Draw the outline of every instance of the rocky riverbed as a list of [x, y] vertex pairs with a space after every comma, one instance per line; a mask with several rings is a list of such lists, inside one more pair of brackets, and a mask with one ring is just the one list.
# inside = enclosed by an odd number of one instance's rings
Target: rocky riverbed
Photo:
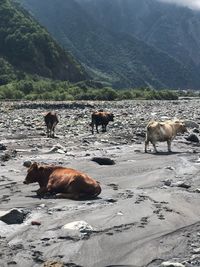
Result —
[[[200, 266], [200, 158], [199, 131], [198, 126], [200, 122], [200, 100], [161, 101], [82, 102], [0, 102], [0, 252], [0, 267], [35, 267], [39, 266], [48, 267], [76, 266], [89, 267], [124, 266], [147, 267], [171, 266], [184, 267]], [[40, 198], [36, 197], [37, 184], [26, 185], [22, 184], [28, 170], [25, 166], [29, 161], [55, 164], [77, 169], [86, 173], [101, 183], [102, 192], [97, 199], [91, 200], [75, 201], [66, 199]], [[189, 120], [195, 123], [189, 129], [196, 139], [188, 139], [189, 134], [176, 137], [172, 144], [173, 153], [167, 153], [167, 145], [163, 143], [158, 144], [159, 153], [155, 154], [151, 145], [148, 153], [144, 154], [145, 126], [150, 119], [163, 120], [172, 118]], [[90, 124], [92, 111], [101, 109], [113, 112], [115, 116], [114, 122], [110, 122], [106, 133], [91, 134]], [[57, 111], [59, 118], [59, 123], [56, 128], [56, 138], [47, 138], [43, 119], [43, 115], [50, 110]], [[112, 165], [100, 165], [91, 159], [97, 157], [109, 158]]]

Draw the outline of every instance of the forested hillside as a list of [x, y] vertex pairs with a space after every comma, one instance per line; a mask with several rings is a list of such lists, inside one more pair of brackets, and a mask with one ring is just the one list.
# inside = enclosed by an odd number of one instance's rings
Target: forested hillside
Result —
[[112, 31], [117, 32], [124, 32], [135, 36], [149, 44], [173, 56], [186, 64], [190, 63], [198, 66], [200, 63], [200, 11], [195, 11], [188, 8], [162, 2], [155, 0], [77, 0], [87, 11], [90, 15], [94, 15], [96, 20], [102, 25]]
[[[103, 81], [112, 86], [117, 88], [147, 86], [158, 88], [182, 88], [180, 89], [193, 88], [198, 89], [200, 82], [200, 74], [199, 70], [190, 60], [186, 61], [182, 61], [178, 58], [154, 45], [135, 37], [133, 32], [126, 32], [120, 25], [116, 23], [118, 19], [122, 22], [121, 16], [129, 25], [132, 9], [126, 4], [127, 2], [139, 5], [140, 1], [116, 0], [110, 0], [106, 1], [100, 0], [96, 1], [84, 0], [48, 0], [44, 1], [36, 0], [20, 0], [20, 2], [43, 25], [47, 28], [54, 38], [74, 55], [79, 61], [83, 63], [87, 71], [96, 79]], [[167, 43], [167, 40], [161, 38], [160, 41]], [[134, 28], [134, 22], [128, 26]], [[150, 0], [152, 3], [156, 1]], [[120, 17], [118, 12], [121, 12]], [[104, 18], [102, 14], [105, 14]], [[133, 14], [133, 17], [137, 16]]]
[[28, 12], [22, 9], [15, 3], [9, 0], [1, 0], [0, 3], [0, 85], [5, 84], [16, 79], [23, 79], [26, 74], [37, 74], [37, 75], [54, 79], [77, 81], [84, 79], [85, 75], [83, 69], [75, 61], [72, 56], [63, 50], [51, 37], [48, 32], [35, 21], [28, 13]]

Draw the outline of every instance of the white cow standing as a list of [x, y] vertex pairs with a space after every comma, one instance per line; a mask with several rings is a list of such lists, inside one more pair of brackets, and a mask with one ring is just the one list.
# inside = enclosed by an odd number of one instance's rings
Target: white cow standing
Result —
[[187, 129], [184, 122], [179, 120], [168, 120], [164, 122], [150, 121], [147, 126], [145, 145], [145, 153], [147, 153], [147, 147], [149, 143], [150, 142], [151, 142], [153, 146], [156, 153], [158, 153], [157, 149], [156, 148], [156, 142], [167, 142], [168, 147], [168, 151], [171, 152], [171, 143], [178, 133], [183, 133], [187, 132]]

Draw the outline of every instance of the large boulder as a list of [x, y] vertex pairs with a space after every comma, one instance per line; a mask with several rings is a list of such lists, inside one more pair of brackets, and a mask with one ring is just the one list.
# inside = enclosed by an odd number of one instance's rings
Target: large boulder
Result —
[[93, 157], [91, 160], [99, 164], [100, 165], [114, 165], [115, 163], [115, 161], [109, 158], [105, 157]]
[[16, 209], [10, 209], [12, 210], [4, 211], [0, 211], [0, 220], [6, 223], [7, 224], [20, 224], [24, 222], [24, 220], [26, 217], [28, 213], [29, 212], [22, 211], [24, 210]]
[[199, 128], [199, 124], [194, 121], [190, 120], [185, 120], [184, 122], [186, 126], [186, 127], [191, 128]]
[[190, 136], [185, 137], [186, 140], [192, 142], [199, 143], [199, 139], [197, 135], [193, 133], [189, 135]]

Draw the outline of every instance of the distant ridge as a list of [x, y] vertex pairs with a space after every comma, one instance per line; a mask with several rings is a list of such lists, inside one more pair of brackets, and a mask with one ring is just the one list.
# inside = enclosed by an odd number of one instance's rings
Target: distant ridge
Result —
[[[155, 22], [159, 28], [159, 21], [156, 20], [161, 12], [163, 18], [164, 10], [171, 7], [163, 3], [159, 3], [155, 0], [67, 0], [21, 0], [20, 2], [52, 35], [66, 50], [70, 51], [77, 60], [82, 63], [87, 71], [94, 79], [103, 81], [108, 84], [116, 88], [144, 87], [186, 89], [190, 88], [195, 89], [200, 89], [200, 71], [197, 65], [185, 50], [185, 55], [178, 49], [181, 53], [179, 57], [168, 49], [162, 49], [162, 41], [170, 48], [170, 44], [175, 44], [177, 40], [172, 41], [168, 36], [171, 30], [165, 33], [165, 24], [161, 23], [160, 34], [161, 38], [157, 37], [157, 41], [150, 41], [155, 29], [153, 27], [151, 33], [148, 27]], [[173, 14], [179, 19], [183, 11], [187, 13], [187, 9], [181, 8], [177, 8]], [[170, 16], [167, 20], [173, 22]], [[175, 34], [175, 27], [174, 31], [171, 37]], [[171, 24], [167, 23], [166, 28]], [[159, 41], [161, 45], [156, 45]], [[150, 9], [148, 5], [152, 5]]]

